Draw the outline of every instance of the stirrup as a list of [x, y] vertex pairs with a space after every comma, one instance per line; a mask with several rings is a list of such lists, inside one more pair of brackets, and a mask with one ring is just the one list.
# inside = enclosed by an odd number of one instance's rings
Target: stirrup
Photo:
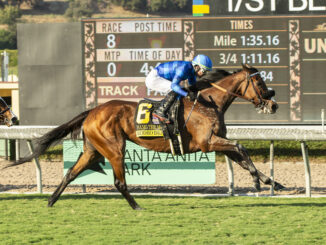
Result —
[[169, 119], [154, 112], [151, 114], [156, 117], [162, 122], [168, 124], [170, 124], [171, 123]]

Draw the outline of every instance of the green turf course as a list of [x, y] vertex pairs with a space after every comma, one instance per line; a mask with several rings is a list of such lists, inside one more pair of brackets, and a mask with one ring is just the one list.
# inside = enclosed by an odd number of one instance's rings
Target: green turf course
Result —
[[121, 196], [93, 195], [63, 195], [53, 208], [46, 207], [48, 195], [18, 195], [0, 194], [0, 244], [124, 244], [264, 244], [326, 244], [326, 198], [293, 198], [243, 197], [211, 198], [193, 197], [160, 197], [136, 196], [136, 200], [145, 210], [137, 211], [132, 210]]

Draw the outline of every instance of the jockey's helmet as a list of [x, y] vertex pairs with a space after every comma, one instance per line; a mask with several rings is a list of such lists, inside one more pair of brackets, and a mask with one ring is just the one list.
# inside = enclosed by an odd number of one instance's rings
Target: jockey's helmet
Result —
[[205, 73], [207, 71], [213, 70], [212, 69], [212, 63], [211, 59], [207, 56], [202, 54], [200, 54], [198, 55], [194, 58], [192, 62], [193, 66], [198, 65], [200, 66], [201, 70]]

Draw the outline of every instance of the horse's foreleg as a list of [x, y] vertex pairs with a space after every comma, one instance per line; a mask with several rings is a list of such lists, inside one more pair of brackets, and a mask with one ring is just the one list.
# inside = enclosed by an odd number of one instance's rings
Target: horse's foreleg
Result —
[[261, 191], [259, 179], [260, 180], [259, 172], [251, 160], [247, 151], [241, 144], [235, 144], [235, 148], [229, 151], [223, 151], [223, 153], [229, 157], [231, 159], [236, 162], [243, 168], [249, 171], [253, 179], [255, 189], [258, 191]]
[[284, 189], [285, 187], [279, 183], [273, 180], [258, 170], [257, 171], [260, 179], [264, 184], [271, 185], [272, 185], [274, 190], [278, 191], [279, 190]]
[[254, 185], [255, 189], [259, 191], [260, 191], [260, 188], [259, 175], [257, 170], [250, 158], [249, 155], [246, 150], [242, 145], [220, 137], [212, 136], [212, 137], [209, 143], [208, 148], [209, 151], [218, 151], [222, 152], [228, 156], [231, 159], [236, 162], [243, 168], [249, 171], [253, 179]]
[[69, 169], [62, 181], [55, 191], [48, 200], [48, 207], [52, 207], [54, 204], [59, 198], [62, 193], [70, 182], [71, 182], [82, 172], [96, 160], [102, 156], [98, 153], [93, 151], [85, 151], [74, 166]]
[[[268, 185], [272, 185], [275, 190], [279, 190], [285, 188], [284, 186], [275, 181], [274, 181], [270, 178], [257, 169], [255, 167], [251, 160], [247, 151], [241, 144], [237, 144], [238, 151], [223, 151], [223, 153], [229, 157], [231, 159], [236, 162], [243, 168], [250, 171], [251, 174], [252, 172], [252, 165], [256, 170], [256, 174], [257, 172], [258, 177], [264, 184]], [[244, 159], [248, 159], [244, 161], [242, 160], [241, 160], [241, 156]], [[254, 181], [255, 183], [255, 178]]]

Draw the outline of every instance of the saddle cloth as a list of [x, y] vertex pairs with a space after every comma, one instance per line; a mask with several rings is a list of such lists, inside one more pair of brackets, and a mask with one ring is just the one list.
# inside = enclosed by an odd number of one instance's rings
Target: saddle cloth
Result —
[[136, 131], [136, 136], [139, 137], [161, 137], [165, 136], [163, 134], [162, 127], [158, 118], [152, 116], [152, 111], [158, 106], [160, 102], [154, 101], [152, 101], [144, 99], [139, 102], [136, 111], [135, 117], [134, 119]]
[[157, 118], [152, 115], [153, 110], [157, 108], [160, 104], [160, 101], [155, 101], [147, 99], [143, 99], [138, 103], [134, 120], [135, 124], [136, 134], [137, 137], [163, 137], [169, 140], [170, 144], [171, 151], [173, 155], [177, 154], [179, 155], [183, 155], [183, 149], [182, 142], [178, 126], [178, 111], [180, 104], [180, 100], [176, 100], [168, 112], [170, 121], [173, 123], [167, 124], [163, 123]]

